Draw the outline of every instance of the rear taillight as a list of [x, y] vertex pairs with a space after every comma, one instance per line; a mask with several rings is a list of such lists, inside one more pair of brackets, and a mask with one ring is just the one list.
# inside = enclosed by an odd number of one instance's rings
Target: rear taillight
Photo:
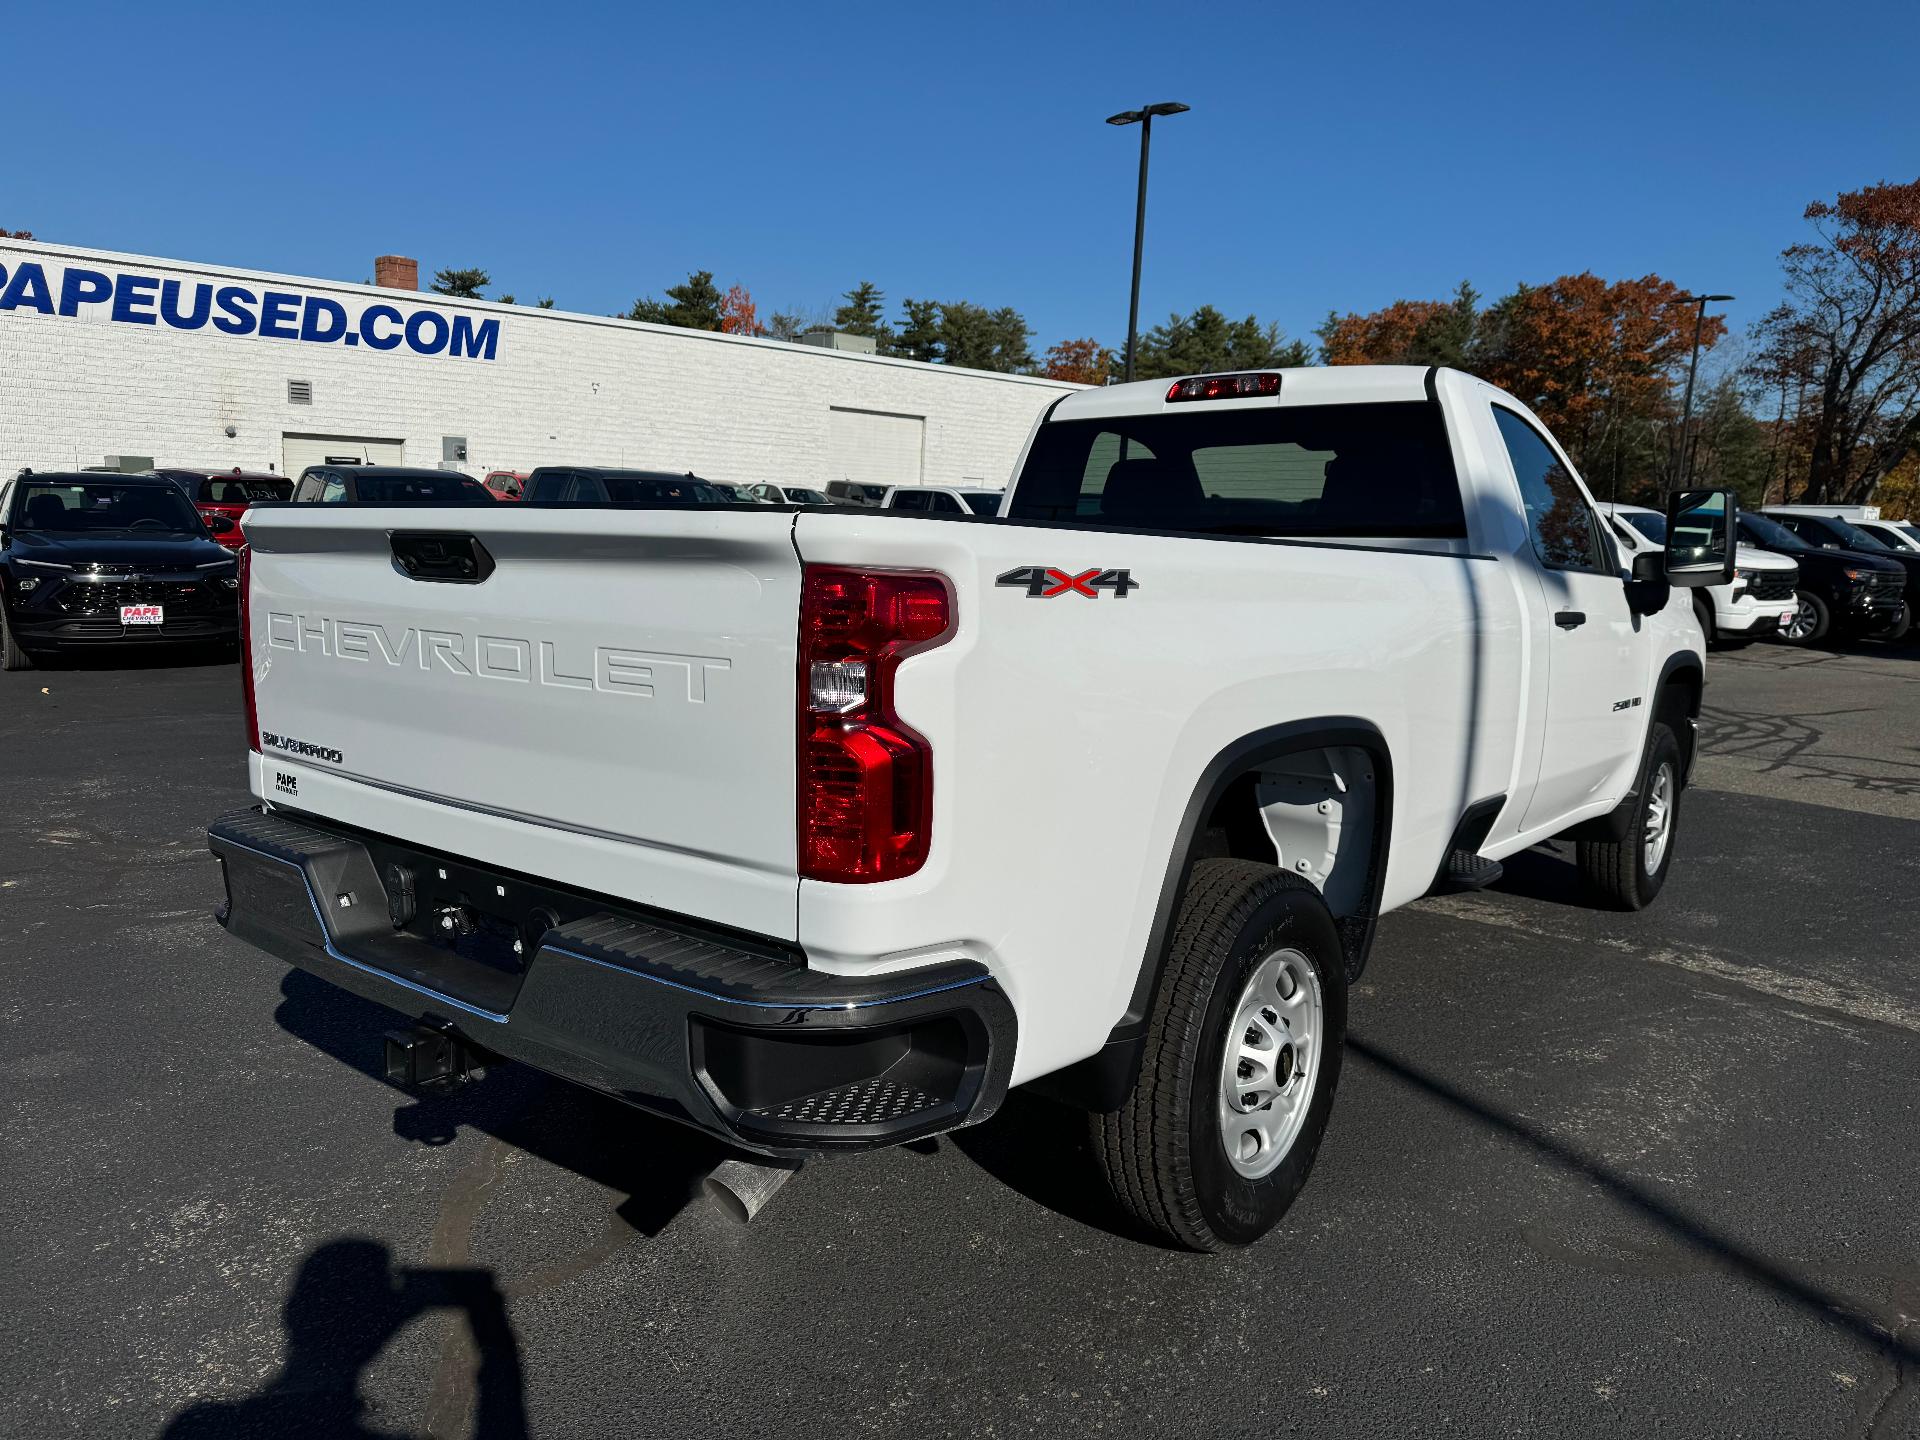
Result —
[[245, 716], [249, 748], [256, 753], [261, 751], [250, 632], [250, 577], [251, 555], [250, 546], [244, 545], [236, 552], [239, 654]]
[[898, 718], [893, 707], [893, 678], [901, 660], [944, 643], [953, 632], [953, 594], [946, 577], [929, 571], [870, 571], [809, 565], [804, 572], [800, 610], [798, 804], [798, 872], [806, 878], [844, 883], [869, 883], [899, 878], [918, 870], [927, 857], [932, 820], [933, 771], [931, 745]]

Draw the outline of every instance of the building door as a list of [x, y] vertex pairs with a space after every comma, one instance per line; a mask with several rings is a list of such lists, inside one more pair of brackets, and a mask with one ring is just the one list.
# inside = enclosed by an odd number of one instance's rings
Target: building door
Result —
[[922, 484], [922, 465], [925, 422], [923, 417], [837, 408], [830, 410], [830, 421], [827, 481], [841, 480], [886, 486]]
[[283, 474], [295, 479], [309, 465], [355, 463], [398, 466], [404, 463], [404, 441], [397, 439], [284, 433], [283, 438]]

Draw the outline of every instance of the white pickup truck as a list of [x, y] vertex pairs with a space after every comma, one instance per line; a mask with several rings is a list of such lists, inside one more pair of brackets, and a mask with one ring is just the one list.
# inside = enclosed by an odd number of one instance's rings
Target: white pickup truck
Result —
[[1093, 1112], [1096, 1148], [1122, 1206], [1178, 1243], [1205, 1250], [1249, 1243], [1274, 1225], [1304, 1183], [1333, 1105], [1348, 1003], [1380, 915], [1442, 887], [1485, 884], [1504, 855], [1568, 835], [1600, 900], [1633, 909], [1653, 899], [1669, 870], [1703, 682], [1702, 639], [1690, 605], [1668, 590], [1730, 579], [1732, 498], [1722, 491], [1675, 496], [1671, 544], [1625, 573], [1570, 462], [1523, 406], [1471, 376], [1442, 369], [1356, 367], [1208, 376], [1072, 392], [1038, 422], [998, 521], [797, 507], [681, 509], [520, 505], [442, 510], [257, 505], [246, 515], [245, 668], [253, 808], [214, 823], [229, 932], [414, 1020], [387, 1043], [396, 1080], [457, 1076], [472, 1057], [511, 1057], [779, 1159], [895, 1143], [987, 1119], [1011, 1086], [1034, 1083]]

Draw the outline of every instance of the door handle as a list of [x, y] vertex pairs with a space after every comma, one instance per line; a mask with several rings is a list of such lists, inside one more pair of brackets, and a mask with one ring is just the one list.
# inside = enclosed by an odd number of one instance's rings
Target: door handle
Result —
[[1579, 611], [1566, 610], [1557, 612], [1554, 617], [1554, 623], [1560, 628], [1567, 630], [1579, 627], [1586, 622], [1586, 615]]

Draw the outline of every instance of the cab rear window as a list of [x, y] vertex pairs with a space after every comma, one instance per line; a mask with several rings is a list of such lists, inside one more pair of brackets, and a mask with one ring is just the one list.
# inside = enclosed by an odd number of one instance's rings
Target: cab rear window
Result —
[[1010, 518], [1196, 533], [1284, 536], [1458, 538], [1466, 536], [1464, 511], [1442, 416], [1436, 406], [1419, 401], [1184, 412], [1057, 422], [1041, 426], [1017, 485]]

